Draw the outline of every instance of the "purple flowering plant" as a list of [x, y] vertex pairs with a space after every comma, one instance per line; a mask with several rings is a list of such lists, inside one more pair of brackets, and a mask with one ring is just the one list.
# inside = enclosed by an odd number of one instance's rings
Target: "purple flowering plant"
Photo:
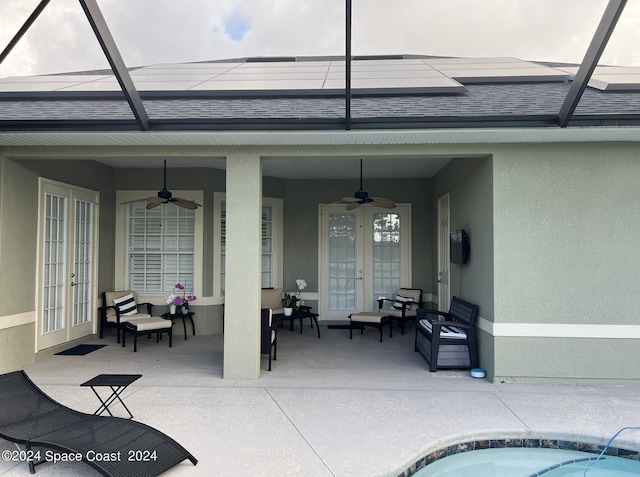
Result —
[[[174, 286], [173, 291], [167, 295], [166, 302], [168, 304], [179, 306], [188, 306], [189, 302], [194, 301], [198, 298], [194, 295], [190, 294], [186, 294], [184, 285], [179, 283]], [[182, 296], [180, 296], [180, 291], [182, 292]]]

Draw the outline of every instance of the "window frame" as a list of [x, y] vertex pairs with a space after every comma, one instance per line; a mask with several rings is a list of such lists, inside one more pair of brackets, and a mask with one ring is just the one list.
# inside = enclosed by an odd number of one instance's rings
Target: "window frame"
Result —
[[[127, 246], [129, 233], [128, 206], [125, 202], [137, 200], [142, 200], [157, 194], [157, 190], [116, 190], [116, 199], [115, 246], [115, 288], [122, 290], [131, 289], [128, 280], [129, 251]], [[193, 254], [194, 264], [194, 288], [193, 292], [199, 299], [198, 304], [204, 304], [200, 299], [203, 295], [204, 231], [204, 217], [203, 208], [196, 208], [194, 212], [194, 250]], [[179, 197], [186, 197], [199, 203], [204, 203], [204, 190], [172, 190], [172, 194]], [[144, 296], [146, 301], [156, 304], [164, 304], [166, 295], [173, 290], [165, 290], [162, 294], [156, 293], [139, 292], [139, 296]], [[174, 206], [170, 203], [159, 207]]]

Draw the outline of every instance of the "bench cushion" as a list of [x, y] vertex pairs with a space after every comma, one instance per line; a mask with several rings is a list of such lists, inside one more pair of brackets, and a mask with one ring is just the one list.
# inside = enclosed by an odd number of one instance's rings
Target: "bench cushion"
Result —
[[[441, 328], [440, 335], [441, 338], [467, 339], [467, 333], [463, 329], [456, 326], [450, 325], [446, 325]], [[431, 321], [427, 320], [419, 320], [419, 326], [427, 330], [432, 335], [432, 325]]]

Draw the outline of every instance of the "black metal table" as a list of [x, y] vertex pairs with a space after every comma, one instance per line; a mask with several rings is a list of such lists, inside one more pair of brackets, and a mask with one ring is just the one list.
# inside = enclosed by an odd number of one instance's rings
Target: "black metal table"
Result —
[[296, 310], [289, 316], [282, 314], [273, 315], [279, 320], [280, 323], [288, 319], [290, 323], [290, 331], [294, 330], [293, 329], [293, 323], [296, 319], [300, 321], [300, 332], [302, 335], [303, 322], [302, 324], [303, 319], [308, 318], [310, 319], [310, 326], [313, 330], [314, 321], [317, 329], [318, 338], [320, 338], [320, 331], [317, 318], [319, 314], [311, 312], [311, 307], [306, 306], [302, 306]]
[[[132, 419], [133, 415], [121, 399], [120, 394], [132, 383], [141, 377], [141, 374], [101, 374], [81, 384], [80, 386], [89, 386], [100, 401], [101, 405], [94, 413], [94, 415], [100, 415], [106, 411], [113, 417], [113, 415], [108, 407], [116, 401], [120, 402]], [[111, 394], [104, 400], [95, 389], [97, 387], [109, 387], [111, 390]]]
[[160, 316], [165, 319], [170, 319], [173, 324], [173, 320], [177, 318], [181, 318], [183, 322], [185, 340], [187, 339], [187, 335], [186, 320], [191, 321], [192, 333], [194, 336], [196, 335], [194, 322], [193, 319], [194, 312], [181, 313], [175, 312], [177, 313], [165, 313]]

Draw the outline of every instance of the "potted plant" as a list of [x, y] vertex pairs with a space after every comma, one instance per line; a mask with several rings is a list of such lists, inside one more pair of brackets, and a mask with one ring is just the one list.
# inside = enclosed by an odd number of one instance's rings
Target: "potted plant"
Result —
[[[170, 313], [175, 315], [178, 310], [178, 307], [180, 307], [179, 311], [183, 314], [187, 314], [189, 311], [189, 302], [197, 300], [196, 296], [190, 294], [186, 296], [185, 287], [179, 283], [174, 286], [174, 289], [171, 293], [167, 294], [166, 303], [170, 305]], [[179, 295], [180, 291], [182, 292], [182, 296]]]
[[283, 301], [284, 311], [285, 316], [291, 316], [296, 306], [298, 299], [295, 295], [292, 295], [288, 293], [285, 293]]

